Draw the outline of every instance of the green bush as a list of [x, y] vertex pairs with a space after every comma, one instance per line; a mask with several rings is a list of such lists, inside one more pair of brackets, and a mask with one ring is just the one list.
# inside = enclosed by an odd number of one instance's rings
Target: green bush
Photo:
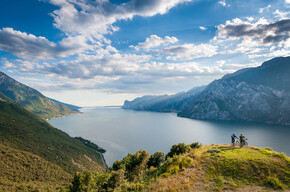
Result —
[[188, 156], [187, 156], [181, 160], [180, 166], [183, 168], [187, 168], [193, 166], [193, 159]]
[[126, 178], [127, 179], [130, 181], [133, 181], [139, 177], [145, 172], [147, 167], [147, 163], [149, 159], [149, 153], [145, 150], [141, 150], [133, 154], [129, 153], [123, 160], [116, 161], [113, 165], [113, 170], [118, 171], [116, 170], [124, 169]]
[[286, 189], [286, 187], [278, 178], [272, 177], [268, 177], [267, 180], [268, 180], [267, 183], [272, 187], [275, 189]]
[[195, 143], [190, 144], [190, 146], [192, 149], [201, 147], [202, 145], [202, 144], [198, 142], [193, 142]]
[[191, 148], [190, 146], [185, 144], [186, 143], [178, 143], [180, 144], [176, 144], [171, 147], [170, 151], [166, 156], [166, 158], [170, 157], [174, 157], [172, 156], [177, 155], [189, 152]]
[[165, 158], [164, 157], [164, 153], [162, 152], [156, 152], [152, 155], [151, 155], [147, 163], [148, 168], [152, 167], [151, 166], [155, 167], [159, 167], [162, 162], [163, 162]]

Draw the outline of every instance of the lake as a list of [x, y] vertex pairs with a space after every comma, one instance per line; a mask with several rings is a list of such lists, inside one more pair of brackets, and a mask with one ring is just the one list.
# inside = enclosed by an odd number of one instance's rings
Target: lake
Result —
[[111, 166], [115, 160], [121, 159], [129, 153], [134, 153], [141, 149], [145, 149], [151, 154], [157, 151], [161, 151], [167, 153], [170, 149], [172, 145], [182, 142], [189, 144], [198, 141], [205, 145], [215, 143], [219, 144], [230, 143], [230, 137], [233, 132], [238, 136], [242, 133], [248, 138], [248, 145], [260, 147], [270, 147], [276, 151], [286, 153], [289, 157], [290, 153], [290, 142], [289, 138], [290, 134], [290, 127], [286, 127], [273, 125], [264, 125], [253, 123], [227, 122], [219, 122], [195, 120], [177, 117], [175, 113], [140, 112], [140, 111], [125, 110], [118, 107], [94, 107], [90, 108], [81, 108], [82, 114], [76, 114], [65, 117], [49, 120], [48, 122], [73, 137], [80, 136], [93, 142], [107, 150], [104, 156], [108, 165]]

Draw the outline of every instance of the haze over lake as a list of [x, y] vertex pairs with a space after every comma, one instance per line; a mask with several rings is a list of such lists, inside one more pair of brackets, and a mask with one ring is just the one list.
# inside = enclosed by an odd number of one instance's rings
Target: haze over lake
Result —
[[181, 142], [189, 144], [197, 141], [206, 144], [216, 143], [217, 144], [230, 143], [230, 136], [233, 132], [237, 135], [244, 134], [248, 139], [248, 145], [260, 147], [270, 147], [279, 152], [283, 152], [290, 156], [290, 142], [289, 137], [290, 131], [290, 127], [286, 127], [273, 125], [264, 125], [252, 123], [224, 122], [201, 121], [177, 117], [175, 113], [165, 113], [145, 112], [126, 110], [116, 107], [94, 107], [90, 108], [82, 108], [82, 114], [71, 115], [66, 117], [53, 119], [48, 121], [49, 123], [72, 136], [80, 136], [89, 140], [106, 149], [107, 151], [104, 155], [107, 163], [110, 167], [115, 160], [121, 159], [129, 153], [134, 153], [141, 149], [147, 150], [151, 154], [157, 151], [162, 151], [167, 154], [172, 145]]

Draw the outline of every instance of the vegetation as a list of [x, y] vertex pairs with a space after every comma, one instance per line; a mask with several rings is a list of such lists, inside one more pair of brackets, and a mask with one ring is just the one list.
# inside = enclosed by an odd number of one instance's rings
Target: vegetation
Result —
[[72, 175], [63, 170], [62, 168], [43, 159], [38, 156], [31, 153], [13, 149], [0, 144], [0, 183], [0, 191], [55, 191], [59, 188], [61, 188], [68, 185], [72, 178]]
[[13, 101], [1, 94], [0, 95], [0, 171], [0, 191], [33, 191], [37, 189], [42, 189], [54, 191], [56, 186], [60, 187], [68, 183], [76, 171], [82, 171], [88, 169], [98, 172], [104, 172], [105, 166], [102, 161], [102, 154], [92, 148], [87, 146], [79, 140], [71, 137], [65, 133], [53, 127], [44, 120], [20, 106]]
[[101, 153], [105, 153], [106, 151], [106, 150], [100, 147], [92, 142], [81, 137], [74, 137], [77, 139], [87, 146]]
[[149, 153], [143, 150], [139, 151], [135, 154], [128, 154], [123, 160], [119, 160], [114, 163], [112, 170], [108, 170], [104, 174], [87, 171], [75, 174], [72, 184], [68, 191], [78, 192], [81, 191], [255, 191], [289, 190], [290, 186], [290, 159], [285, 154], [275, 152], [268, 148], [263, 149], [254, 147], [234, 148], [224, 145], [212, 145], [202, 146], [198, 143], [194, 143], [190, 145], [182, 143], [174, 145], [166, 156], [166, 161], [163, 153], [157, 152], [150, 156]]
[[36, 114], [45, 119], [50, 119], [56, 117], [60, 117], [71, 114], [75, 113], [79, 113], [76, 111], [74, 111], [65, 105], [59, 102], [58, 103], [53, 101], [46, 97], [36, 90], [25, 85], [17, 81], [12, 78], [1, 72], [0, 73], [0, 92], [22, 106], [26, 109]]

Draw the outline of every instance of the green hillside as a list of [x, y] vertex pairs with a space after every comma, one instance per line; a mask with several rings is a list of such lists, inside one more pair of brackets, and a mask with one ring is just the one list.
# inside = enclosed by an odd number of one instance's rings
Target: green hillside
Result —
[[0, 144], [19, 150], [27, 151], [63, 168], [67, 173], [73, 173], [76, 171], [88, 169], [98, 171], [104, 170], [102, 154], [87, 146], [77, 139], [71, 137], [65, 133], [53, 127], [44, 120], [16, 104], [4, 96], [0, 94]]
[[51, 118], [64, 116], [70, 114], [77, 113], [77, 111], [74, 111], [69, 108], [63, 104], [55, 102], [46, 97], [36, 90], [25, 85], [17, 81], [12, 78], [1, 72], [0, 73], [0, 90], [3, 94], [22, 106], [28, 110], [31, 111], [36, 114], [43, 118], [47, 119], [51, 119]]
[[43, 159], [38, 156], [28, 152], [13, 149], [0, 144], [0, 191], [56, 191], [57, 189], [68, 185], [70, 180], [72, 179], [72, 175], [65, 172], [62, 168]]
[[68, 190], [74, 192], [83, 191], [142, 191], [147, 192], [151, 191], [158, 192], [171, 191], [169, 192], [208, 191], [278, 191], [290, 190], [290, 158], [284, 154], [275, 152], [268, 148], [247, 147], [241, 148], [238, 147], [234, 148], [228, 145], [213, 145], [202, 146], [198, 143], [194, 143], [190, 145], [181, 143], [173, 146], [168, 154], [164, 157], [163, 152], [158, 152], [151, 155], [145, 151], [139, 151], [135, 154], [129, 154], [121, 160], [115, 162], [112, 169], [103, 174], [88, 171], [75, 174], [72, 184]]

